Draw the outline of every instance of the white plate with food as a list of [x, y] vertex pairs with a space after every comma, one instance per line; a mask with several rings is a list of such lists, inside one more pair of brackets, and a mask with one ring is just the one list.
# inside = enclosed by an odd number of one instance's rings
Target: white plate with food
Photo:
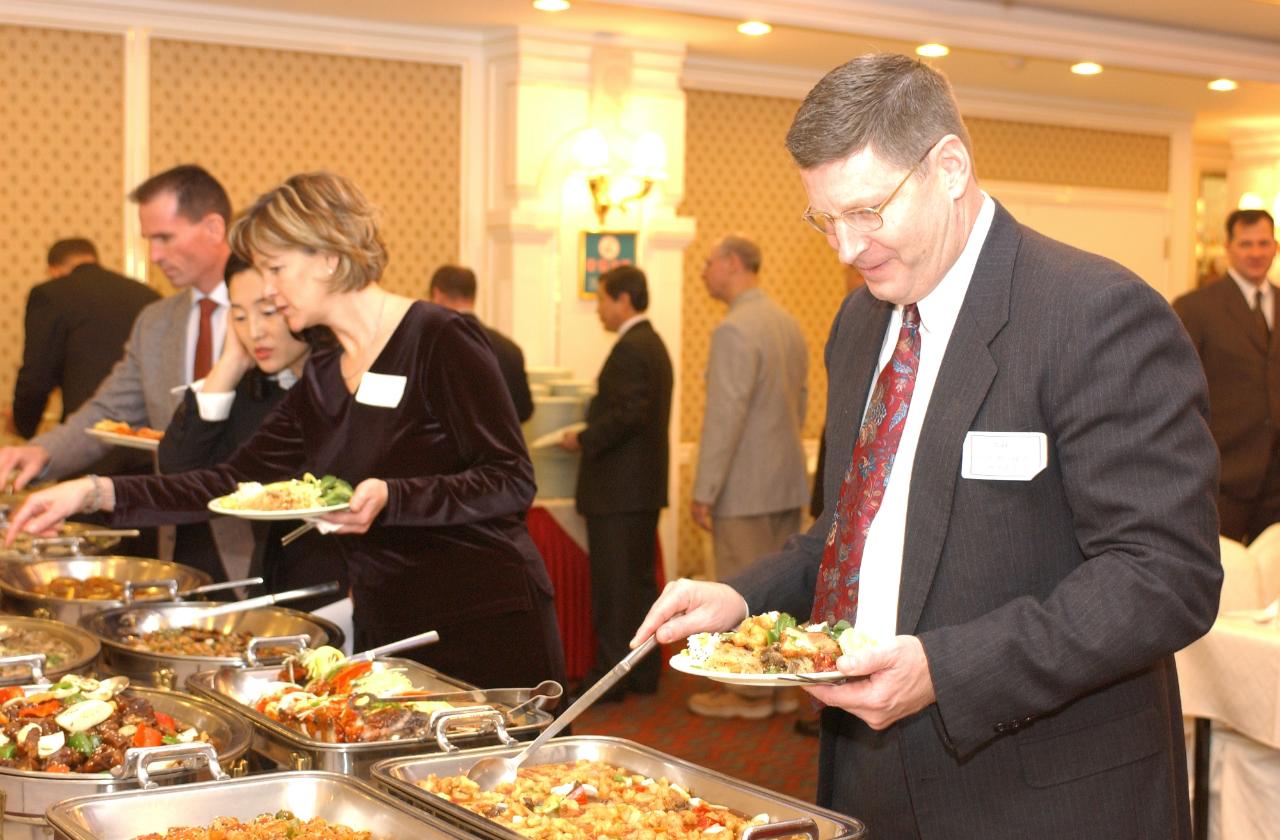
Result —
[[851, 678], [838, 671], [832, 671], [803, 674], [780, 673], [774, 674], [752, 673], [735, 673], [711, 670], [694, 663], [693, 659], [686, 653], [682, 652], [673, 656], [669, 661], [672, 668], [680, 672], [694, 676], [703, 677], [727, 684], [734, 685], [768, 687], [792, 687], [809, 683], [841, 683]]
[[672, 667], [681, 672], [730, 684], [773, 687], [812, 683], [839, 683], [851, 679], [834, 668], [838, 657], [875, 645], [876, 641], [866, 634], [851, 627], [846, 620], [829, 627], [826, 622], [804, 625], [787, 613], [770, 612], [747, 617], [733, 630], [720, 633], [699, 633], [689, 637], [686, 648], [670, 660]]
[[153, 452], [157, 450], [160, 440], [157, 438], [141, 436], [135, 432], [125, 433], [92, 427], [83, 430], [89, 435], [109, 444]]
[[240, 483], [236, 492], [210, 500], [207, 507], [215, 513], [253, 520], [284, 520], [314, 517], [348, 508], [353, 488], [346, 482], [331, 475], [318, 478], [308, 472], [302, 478], [263, 484], [256, 482]]

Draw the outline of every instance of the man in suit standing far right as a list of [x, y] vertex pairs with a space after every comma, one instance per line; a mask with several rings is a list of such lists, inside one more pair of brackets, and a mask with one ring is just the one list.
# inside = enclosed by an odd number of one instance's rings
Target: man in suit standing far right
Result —
[[[628, 641], [657, 594], [655, 567], [658, 517], [668, 502], [669, 422], [674, 372], [665, 346], [645, 314], [649, 296], [645, 274], [637, 267], [622, 264], [600, 275], [596, 310], [605, 329], [619, 336], [598, 377], [598, 393], [591, 401], [584, 430], [565, 434], [560, 447], [581, 454], [575, 507], [586, 519], [590, 562], [593, 624], [597, 640], [595, 663], [581, 684], [587, 688], [628, 654]], [[626, 679], [601, 699], [605, 701], [621, 700], [626, 691], [648, 694], [656, 691], [662, 663], [660, 656], [650, 656], [637, 663]]]
[[1264, 210], [1237, 210], [1229, 215], [1226, 223], [1228, 268], [1226, 276], [1176, 300], [1174, 306], [1200, 356], [1209, 385], [1210, 427], [1221, 454], [1218, 506], [1221, 534], [1247, 544], [1280, 517], [1280, 343], [1272, 339], [1280, 300], [1267, 276], [1277, 252], [1273, 218]]

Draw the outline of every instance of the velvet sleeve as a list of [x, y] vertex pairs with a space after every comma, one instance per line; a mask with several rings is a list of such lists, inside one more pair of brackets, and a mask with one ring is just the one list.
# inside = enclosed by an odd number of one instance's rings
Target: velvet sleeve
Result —
[[381, 521], [393, 525], [437, 526], [473, 523], [526, 511], [532, 502], [535, 488], [532, 467], [512, 404], [507, 400], [490, 397], [507, 389], [493, 354], [478, 329], [457, 318], [442, 324], [434, 341], [424, 344], [421, 381], [410, 383], [405, 397], [422, 400], [431, 414], [437, 418], [456, 448], [463, 468], [453, 473], [388, 479], [389, 496]]

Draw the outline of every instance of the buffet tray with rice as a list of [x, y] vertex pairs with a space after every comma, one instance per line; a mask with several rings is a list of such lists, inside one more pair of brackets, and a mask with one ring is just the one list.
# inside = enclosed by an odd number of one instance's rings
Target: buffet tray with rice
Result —
[[318, 772], [287, 772], [199, 783], [167, 788], [81, 797], [54, 804], [46, 814], [58, 840], [309, 840], [461, 840], [465, 834], [363, 783], [337, 774]]
[[519, 769], [515, 784], [499, 784], [492, 792], [484, 792], [465, 775], [482, 756], [514, 756], [519, 747], [497, 747], [457, 754], [395, 758], [379, 762], [373, 768], [373, 781], [391, 792], [467, 830], [498, 840], [594, 840], [610, 838], [663, 836], [688, 840], [715, 837], [737, 840], [762, 833], [772, 837], [806, 835], [817, 840], [849, 840], [865, 836], [865, 827], [858, 821], [622, 739], [594, 736], [577, 736], [550, 740]]

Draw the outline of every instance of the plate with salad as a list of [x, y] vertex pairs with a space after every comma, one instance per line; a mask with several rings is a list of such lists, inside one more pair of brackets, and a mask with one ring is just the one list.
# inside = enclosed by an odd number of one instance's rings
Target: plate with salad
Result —
[[686, 648], [669, 661], [676, 671], [729, 684], [772, 687], [794, 686], [810, 683], [841, 683], [851, 678], [835, 669], [836, 658], [876, 644], [872, 638], [842, 621], [830, 626], [826, 623], [802, 625], [788, 613], [770, 612], [745, 618], [735, 630], [719, 633], [700, 633], [689, 637]]
[[302, 478], [263, 484], [256, 482], [241, 482], [235, 492], [210, 500], [207, 508], [216, 513], [252, 520], [281, 520], [307, 518], [347, 509], [353, 490], [349, 483], [333, 475], [318, 477], [306, 472]]

